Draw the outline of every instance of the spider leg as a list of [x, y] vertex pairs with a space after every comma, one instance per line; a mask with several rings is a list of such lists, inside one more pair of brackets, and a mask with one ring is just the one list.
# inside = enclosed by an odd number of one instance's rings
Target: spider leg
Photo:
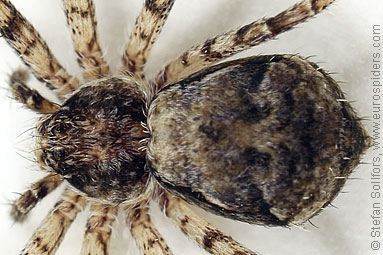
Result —
[[177, 81], [216, 63], [237, 53], [259, 44], [274, 37], [298, 24], [319, 13], [335, 0], [303, 0], [286, 10], [271, 18], [263, 18], [241, 27], [238, 29], [226, 32], [216, 36], [186, 51], [179, 57], [171, 62], [162, 69], [156, 78], [156, 84], [160, 87]]
[[103, 57], [103, 53], [99, 44], [97, 32], [97, 22], [95, 16], [95, 9], [92, 0], [85, 0], [81, 1], [73, 0], [64, 0], [63, 3], [68, 25], [71, 31], [71, 35], [73, 43], [74, 49], [78, 57], [78, 62], [83, 71], [83, 75], [86, 80], [89, 80], [107, 76], [109, 72], [109, 67]]
[[8, 0], [0, 0], [0, 33], [5, 39], [11, 47], [15, 49], [25, 64], [30, 67], [36, 78], [44, 83], [49, 89], [56, 90], [61, 98], [65, 95], [75, 90], [79, 85], [78, 80], [67, 73], [67, 72], [59, 63], [39, 34], [33, 27]]
[[125, 209], [128, 213], [127, 221], [130, 227], [132, 235], [135, 239], [137, 244], [142, 251], [144, 255], [169, 255], [173, 254], [170, 249], [165, 242], [163, 238], [153, 224], [150, 217], [148, 213], [148, 209], [147, 202], [145, 202], [137, 205], [132, 208], [127, 206]]
[[188, 204], [179, 198], [175, 197], [164, 191], [159, 197], [160, 208], [165, 212], [166, 216], [172, 219], [186, 235], [193, 239], [204, 249], [208, 252], [215, 255], [225, 254], [230, 255], [242, 254], [243, 255], [257, 255], [256, 253], [244, 247], [229, 236], [225, 235], [191, 210]]
[[24, 220], [28, 214], [35, 206], [35, 205], [56, 188], [63, 182], [60, 176], [56, 174], [49, 174], [35, 183], [34, 183], [15, 201], [14, 201], [12, 209], [11, 214], [14, 220], [20, 222]]
[[62, 199], [58, 202], [50, 213], [46, 217], [40, 226], [29, 241], [22, 253], [24, 255], [54, 255], [64, 237], [67, 230], [80, 211], [83, 210], [86, 205], [86, 201], [84, 197], [71, 190], [67, 189], [62, 195]]
[[86, 255], [90, 254], [95, 255], [109, 255], [109, 247], [110, 239], [112, 232], [112, 225], [116, 218], [118, 210], [118, 206], [112, 206], [100, 204], [92, 204], [90, 209], [92, 214], [87, 223], [86, 228], [81, 254]]
[[162, 29], [175, 0], [146, 0], [143, 8], [139, 16], [136, 21], [134, 29], [131, 34], [122, 59], [123, 63], [122, 72], [135, 74], [138, 76], [143, 77], [143, 69], [150, 51], [158, 36]]
[[35, 89], [30, 88], [26, 85], [29, 75], [28, 71], [20, 69], [13, 72], [10, 77], [9, 82], [11, 89], [11, 91], [15, 99], [23, 104], [30, 109], [40, 113], [46, 114], [55, 112], [57, 109], [57, 105], [53, 103], [39, 94]]

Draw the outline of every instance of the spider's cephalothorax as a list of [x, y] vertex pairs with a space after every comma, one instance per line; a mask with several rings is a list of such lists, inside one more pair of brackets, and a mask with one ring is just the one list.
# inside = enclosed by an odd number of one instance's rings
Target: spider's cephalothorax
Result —
[[38, 125], [37, 156], [39, 162], [50, 170], [54, 171], [62, 176], [73, 186], [91, 197], [110, 202], [128, 202], [146, 194], [145, 190], [147, 186], [149, 174], [145, 169], [145, 153], [139, 150], [143, 145], [148, 135], [142, 124], [147, 120], [143, 113], [145, 107], [144, 94], [140, 92], [140, 87], [133, 79], [125, 78], [110, 78], [91, 82], [72, 95], [56, 112], [43, 118]]

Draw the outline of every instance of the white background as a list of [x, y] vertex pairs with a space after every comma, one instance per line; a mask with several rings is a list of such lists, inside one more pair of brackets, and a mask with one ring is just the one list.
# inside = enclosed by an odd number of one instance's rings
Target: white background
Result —
[[[337, 73], [332, 77], [342, 82], [342, 87], [358, 113], [365, 117], [371, 116], [371, 91], [369, 84], [372, 49], [372, 24], [382, 24], [383, 4], [380, 0], [338, 0], [328, 10], [307, 22], [273, 40], [237, 56], [280, 53], [298, 53], [304, 56], [316, 55], [311, 60], [319, 63], [324, 69]], [[264, 255], [288, 254], [301, 255], [356, 255], [377, 254], [370, 251], [371, 206], [369, 177], [371, 165], [360, 165], [351, 176], [358, 179], [349, 180], [343, 191], [334, 202], [335, 208], [328, 207], [318, 216], [312, 219], [317, 228], [307, 223], [304, 228], [268, 228], [250, 225], [225, 219], [201, 212], [212, 223], [248, 247]], [[21, 192], [31, 183], [42, 176], [33, 160], [33, 140], [29, 129], [35, 125], [38, 116], [10, 99], [10, 94], [7, 90], [7, 78], [11, 71], [23, 65], [0, 37], [0, 115], [1, 119], [0, 128], [0, 254], [18, 254], [55, 201], [59, 197], [60, 190], [55, 192], [35, 208], [26, 222], [15, 225], [9, 217], [9, 201], [16, 197], [15, 192]], [[167, 62], [176, 57], [184, 50], [220, 32], [243, 25], [263, 16], [271, 16], [295, 3], [295, 0], [177, 0], [161, 35], [151, 54], [147, 68], [148, 74], [154, 74]], [[62, 9], [62, 3], [58, 0], [12, 0], [17, 8], [32, 22], [48, 43], [60, 62], [72, 73], [79, 76], [80, 71], [76, 63]], [[142, 5], [142, 1], [105, 1], [97, 0], [96, 6], [100, 35], [100, 41], [113, 70], [118, 66], [120, 58], [127, 36]], [[164, 235], [175, 254], [206, 254], [189, 240], [155, 208], [152, 213], [155, 223]], [[82, 214], [70, 230], [57, 254], [78, 254], [80, 250], [86, 215]], [[139, 254], [126, 232], [121, 232], [124, 228], [117, 226], [112, 244], [113, 254]], [[362, 161], [371, 162], [371, 150]], [[367, 128], [371, 131], [371, 122], [365, 121]]]

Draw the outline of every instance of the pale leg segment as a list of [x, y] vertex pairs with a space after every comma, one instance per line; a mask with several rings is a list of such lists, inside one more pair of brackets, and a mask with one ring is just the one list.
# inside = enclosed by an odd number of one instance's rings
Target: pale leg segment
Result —
[[214, 37], [186, 51], [179, 57], [171, 62], [163, 68], [157, 76], [155, 82], [159, 88], [177, 81], [214, 64], [237, 53], [259, 44], [274, 37], [317, 14], [333, 2], [335, 0], [304, 0], [273, 17], [269, 18], [263, 18], [253, 22], [238, 29], [227, 32]]
[[150, 217], [148, 213], [148, 207], [147, 202], [143, 202], [133, 207], [127, 207], [124, 209], [128, 212], [127, 223], [130, 227], [130, 230], [138, 246], [141, 250], [144, 255], [171, 255], [173, 254], [161, 235], [155, 227], [152, 222]]
[[151, 49], [163, 27], [170, 11], [175, 1], [176, 0], [146, 0], [143, 8], [139, 16], [136, 21], [134, 29], [131, 34], [123, 56], [123, 66], [121, 72], [126, 73], [135, 74], [140, 77], [143, 77], [143, 69]]
[[37, 229], [21, 254], [24, 255], [53, 255], [61, 243], [67, 231], [79, 212], [83, 210], [86, 205], [86, 199], [74, 191], [68, 189], [62, 194], [62, 199], [58, 202], [50, 213], [46, 217], [38, 229]]
[[91, 215], [87, 222], [85, 234], [82, 248], [81, 253], [83, 255], [108, 255], [110, 247], [110, 240], [112, 232], [112, 226], [117, 216], [118, 210], [118, 206], [113, 206], [101, 204], [91, 204], [90, 211]]
[[36, 78], [44, 83], [48, 88], [57, 92], [62, 99], [66, 94], [70, 93], [80, 86], [77, 79], [68, 74], [66, 70], [61, 66], [55, 57], [51, 52], [46, 43], [34, 28], [8, 0], [0, 0], [0, 33], [8, 43], [18, 54], [25, 64], [30, 67]]
[[197, 242], [199, 246], [206, 250], [208, 252], [215, 255], [256, 255], [258, 254], [246, 248], [237, 242], [231, 237], [226, 235], [217, 229], [193, 211], [191, 209], [189, 205], [181, 199], [171, 195], [164, 190], [159, 196], [159, 201], [161, 209], [165, 212], [166, 216], [173, 220], [178, 227], [190, 238]]
[[83, 75], [86, 81], [107, 76], [109, 73], [109, 67], [103, 57], [103, 53], [99, 44], [97, 32], [97, 22], [95, 16], [95, 9], [92, 0], [63, 0], [64, 9], [71, 35], [75, 52], [76, 52], [78, 58], [78, 62], [83, 71]]

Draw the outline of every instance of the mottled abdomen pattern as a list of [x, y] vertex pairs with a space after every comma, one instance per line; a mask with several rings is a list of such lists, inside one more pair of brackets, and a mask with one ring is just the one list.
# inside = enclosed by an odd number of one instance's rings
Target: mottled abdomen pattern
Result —
[[298, 56], [288, 55], [274, 55], [253, 57], [220, 64], [197, 73], [175, 84], [170, 85], [161, 90], [154, 99], [149, 110], [148, 123], [152, 135], [148, 148], [148, 157], [152, 173], [161, 185], [171, 192], [214, 213], [246, 222], [269, 225], [285, 225], [302, 223], [314, 215], [337, 195], [354, 167], [358, 164], [360, 156], [369, 145], [369, 139], [354, 111], [346, 100], [337, 83], [317, 66]]

